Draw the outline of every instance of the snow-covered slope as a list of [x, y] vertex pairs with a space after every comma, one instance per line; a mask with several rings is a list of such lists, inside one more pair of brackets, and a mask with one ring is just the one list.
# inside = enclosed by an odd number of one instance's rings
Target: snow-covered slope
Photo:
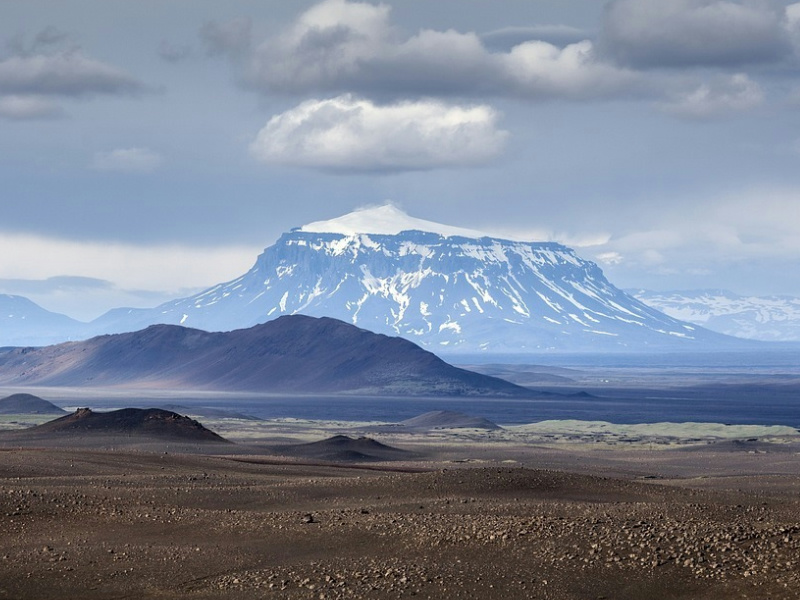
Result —
[[455, 236], [477, 238], [485, 237], [487, 234], [476, 230], [454, 227], [409, 216], [398, 208], [391, 204], [386, 204], [382, 206], [360, 209], [346, 215], [326, 221], [316, 221], [298, 228], [299, 231], [321, 233], [336, 233], [345, 235], [370, 234], [397, 235], [404, 231], [422, 231], [439, 234], [444, 237]]
[[758, 297], [754, 296], [740, 296], [726, 290], [701, 290], [658, 292], [643, 290], [636, 290], [631, 293], [643, 302], [675, 318], [697, 324], [714, 331], [737, 337], [768, 341], [800, 341], [800, 298], [783, 296]]
[[147, 310], [117, 309], [94, 322], [95, 334], [135, 330], [152, 323], [173, 323], [211, 331], [248, 327], [289, 313], [333, 317], [376, 332], [402, 336], [432, 350], [454, 352], [508, 352], [673, 349], [732, 344], [736, 342], [673, 319], [627, 295], [608, 282], [596, 264], [580, 259], [572, 250], [560, 244], [510, 241], [415, 219], [391, 206], [361, 210], [331, 221], [313, 223], [287, 233], [260, 255], [251, 270], [238, 279], [213, 287], [197, 295]]

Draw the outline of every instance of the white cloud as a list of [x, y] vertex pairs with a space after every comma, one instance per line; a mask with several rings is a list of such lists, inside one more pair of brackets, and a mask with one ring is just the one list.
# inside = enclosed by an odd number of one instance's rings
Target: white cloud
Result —
[[[543, 41], [524, 40], [509, 51], [491, 52], [476, 33], [423, 29], [413, 35], [404, 34], [390, 23], [390, 6], [340, 0], [326, 0], [302, 14], [288, 30], [260, 44], [248, 58], [237, 63], [244, 85], [270, 93], [352, 92], [395, 96], [470, 95], [510, 96], [536, 99], [557, 97], [578, 100], [624, 94], [637, 84], [635, 73], [598, 59], [592, 43], [586, 39], [563, 47]], [[578, 30], [568, 30], [574, 37]]]
[[62, 116], [63, 112], [61, 108], [51, 101], [40, 96], [20, 95], [10, 95], [6, 96], [0, 96], [0, 117], [13, 120], [21, 120], [55, 118]]
[[695, 88], [675, 96], [671, 101], [659, 104], [661, 108], [665, 111], [680, 117], [694, 119], [706, 119], [752, 109], [760, 105], [764, 100], [764, 94], [762, 88], [745, 74], [741, 73], [729, 77], [719, 78], [703, 83]]
[[271, 118], [250, 146], [251, 153], [262, 162], [324, 169], [343, 172], [424, 170], [433, 168], [482, 164], [499, 155], [508, 136], [507, 132], [496, 129], [497, 113], [489, 106], [457, 106], [435, 101], [405, 102], [387, 105], [377, 105], [369, 101], [346, 95], [326, 100], [310, 100]]
[[[4, 280], [47, 280], [53, 278], [64, 280], [63, 274], [109, 282], [90, 291], [86, 286], [72, 290], [62, 289], [57, 298], [51, 294], [28, 294], [37, 301], [58, 300], [59, 307], [51, 307], [56, 310], [65, 310], [71, 315], [80, 318], [93, 318], [111, 307], [124, 306], [133, 301], [139, 305], [152, 306], [172, 296], [232, 279], [249, 269], [261, 248], [240, 246], [198, 247], [186, 245], [165, 245], [139, 246], [118, 243], [82, 242], [13, 233], [0, 233], [0, 283]], [[146, 297], [135, 290], [159, 290], [158, 294]]]
[[785, 27], [786, 14], [768, 2], [736, 2], [724, 0], [615, 0], [607, 6], [600, 39], [603, 50], [621, 63], [641, 67], [732, 66], [780, 60], [790, 53]]
[[146, 173], [154, 171], [162, 165], [163, 161], [162, 156], [146, 148], [132, 147], [134, 148], [123, 148], [105, 152], [96, 153], [92, 162], [92, 168], [104, 171], [133, 172]]
[[592, 42], [586, 40], [566, 46], [562, 49], [548, 43], [539, 41], [527, 42], [513, 48], [508, 55], [503, 56], [500, 61], [504, 68], [509, 81], [519, 89], [522, 95], [576, 99], [583, 99], [612, 96], [622, 94], [632, 90], [638, 82], [635, 74], [596, 60], [595, 51]]
[[623, 262], [623, 256], [618, 252], [603, 252], [596, 254], [595, 258], [599, 263], [607, 265], [615, 265], [619, 264]]
[[604, 244], [586, 250], [594, 259], [607, 265], [624, 267], [631, 270], [656, 268], [660, 272], [687, 273], [711, 270], [731, 269], [737, 264], [746, 264], [755, 261], [800, 261], [800, 189], [755, 188], [710, 198], [696, 199], [692, 202], [680, 201], [669, 203], [653, 221], [658, 221], [658, 227], [644, 228], [634, 232], [618, 232]]

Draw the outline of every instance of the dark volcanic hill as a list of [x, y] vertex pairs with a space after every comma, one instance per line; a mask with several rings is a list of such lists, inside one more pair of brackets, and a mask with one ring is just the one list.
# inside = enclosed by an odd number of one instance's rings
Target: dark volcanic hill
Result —
[[353, 438], [343, 435], [337, 435], [330, 438], [315, 442], [278, 447], [275, 450], [284, 454], [295, 457], [336, 462], [348, 462], [406, 460], [413, 455], [406, 451], [386, 445], [367, 437]]
[[453, 367], [409, 341], [370, 332], [334, 319], [291, 315], [247, 329], [221, 333], [212, 333], [171, 325], [155, 325], [138, 332], [101, 336], [82, 342], [71, 342], [43, 348], [16, 348], [0, 354], [0, 383], [8, 385], [88, 386], [138, 386], [291, 393], [346, 393], [433, 396], [485, 395], [490, 396], [532, 396], [532, 391], [500, 379]]
[[134, 436], [162, 438], [172, 441], [211, 442], [228, 442], [224, 439], [198, 422], [187, 417], [168, 411], [157, 409], [143, 409], [129, 408], [107, 412], [94, 412], [87, 408], [82, 408], [73, 413], [30, 429], [24, 432], [37, 437], [42, 435], [103, 436]]
[[21, 393], [14, 394], [0, 400], [0, 414], [15, 414], [19, 415], [26, 414], [66, 414], [64, 410], [52, 403], [32, 394]]

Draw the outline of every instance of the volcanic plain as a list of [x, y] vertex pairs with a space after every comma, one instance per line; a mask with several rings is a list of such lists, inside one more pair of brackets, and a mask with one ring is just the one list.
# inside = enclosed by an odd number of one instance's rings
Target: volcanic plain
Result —
[[342, 425], [288, 421], [271, 424], [232, 419], [209, 419], [206, 424], [233, 443], [193, 441], [182, 445], [159, 436], [92, 436], [50, 433], [26, 438], [19, 429], [0, 435], [0, 599], [209, 598], [341, 599], [352, 598], [507, 599], [800, 598], [800, 443], [794, 438], [653, 445], [570, 441], [531, 443], [482, 423], [480, 429], [447, 428], [446, 415], [431, 415], [415, 421], [415, 429], [387, 432], [365, 426], [342, 432]]

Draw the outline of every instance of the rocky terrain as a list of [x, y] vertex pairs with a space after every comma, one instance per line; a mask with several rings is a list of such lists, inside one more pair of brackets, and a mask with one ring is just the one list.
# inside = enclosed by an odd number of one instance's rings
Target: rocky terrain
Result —
[[[0, 563], [0, 598], [260, 598], [301, 599], [400, 598], [639, 599], [800, 598], [800, 479], [795, 471], [771, 476], [766, 462], [748, 468], [766, 473], [696, 479], [641, 479], [578, 474], [579, 458], [567, 470], [511, 467], [499, 463], [475, 467], [440, 461], [334, 466], [282, 462], [275, 457], [182, 455], [162, 452], [103, 452], [87, 449], [8, 449], [0, 450], [0, 512], [4, 524]], [[692, 465], [704, 464], [705, 454], [692, 454]], [[754, 462], [769, 456], [753, 455]]]

